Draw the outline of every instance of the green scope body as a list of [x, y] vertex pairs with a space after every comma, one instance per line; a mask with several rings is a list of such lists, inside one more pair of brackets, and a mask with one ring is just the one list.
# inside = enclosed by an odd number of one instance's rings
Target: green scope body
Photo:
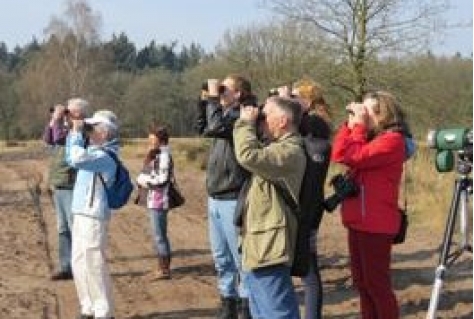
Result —
[[469, 144], [472, 148], [472, 130], [468, 128], [453, 128], [449, 129], [432, 130], [428, 133], [427, 142], [428, 146], [437, 150], [435, 165], [438, 172], [448, 172], [454, 169], [455, 161], [455, 157], [452, 151], [460, 151], [465, 149]]
[[434, 131], [430, 131], [428, 135], [428, 146], [432, 148], [439, 150], [460, 150], [464, 148], [468, 142], [467, 140], [467, 136], [470, 130], [467, 128], [453, 128], [451, 129], [445, 129]]

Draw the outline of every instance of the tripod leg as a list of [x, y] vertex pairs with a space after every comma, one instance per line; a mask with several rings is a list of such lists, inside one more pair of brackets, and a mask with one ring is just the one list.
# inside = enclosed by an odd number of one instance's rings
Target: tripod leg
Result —
[[427, 319], [435, 319], [435, 316], [437, 308], [439, 302], [439, 298], [442, 287], [444, 281], [444, 277], [446, 269], [445, 265], [441, 265], [437, 267], [435, 274], [435, 280], [433, 286], [430, 302], [428, 310]]
[[461, 238], [460, 242], [461, 248], [462, 250], [466, 250], [472, 252], [472, 247], [471, 245], [468, 237], [470, 232], [468, 222], [467, 223], [468, 217], [468, 191], [465, 187], [461, 190], [460, 201], [460, 226]]
[[447, 268], [447, 263], [452, 242], [452, 239], [455, 226], [456, 216], [458, 209], [461, 190], [462, 182], [456, 178], [454, 192], [452, 198], [450, 209], [447, 222], [445, 229], [441, 252], [438, 266], [435, 273], [435, 280], [430, 301], [430, 303], [426, 319], [434, 319], [438, 305], [440, 292], [442, 287], [445, 275]]

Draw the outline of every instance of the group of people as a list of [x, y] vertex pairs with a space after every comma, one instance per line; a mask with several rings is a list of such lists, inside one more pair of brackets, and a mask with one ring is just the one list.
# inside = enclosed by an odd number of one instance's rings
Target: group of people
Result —
[[[312, 215], [307, 241], [310, 248], [308, 273], [303, 277], [306, 319], [322, 318], [323, 293], [317, 254], [317, 233], [323, 212], [324, 188], [329, 161], [343, 165], [360, 190], [358, 194], [344, 199], [341, 208], [342, 222], [347, 229], [351, 271], [354, 284], [359, 293], [362, 318], [399, 318], [398, 305], [391, 285], [390, 264], [392, 242], [400, 223], [398, 211], [398, 193], [404, 162], [412, 155], [413, 145], [403, 113], [395, 97], [388, 92], [380, 91], [367, 94], [362, 102], [349, 104], [346, 108], [348, 117], [333, 136], [329, 108], [324, 99], [322, 87], [316, 82], [306, 78], [296, 82], [290, 87], [279, 88], [276, 95], [269, 97], [258, 107], [249, 79], [231, 74], [221, 81], [209, 80], [203, 88], [196, 127], [201, 135], [211, 139], [206, 179], [208, 199], [208, 228], [210, 245], [217, 276], [217, 286], [221, 301], [219, 319], [300, 318], [298, 302], [293, 285], [291, 272], [302, 215]], [[80, 304], [79, 318], [113, 318], [113, 304], [110, 275], [105, 259], [108, 225], [111, 215], [105, 188], [113, 182], [117, 164], [109, 152], [118, 153], [118, 119], [110, 110], [96, 111], [92, 117], [87, 117], [88, 101], [76, 98], [68, 101], [67, 106], [55, 105], [43, 137], [53, 151], [49, 177], [57, 217], [58, 231], [59, 270], [52, 275], [52, 280], [74, 280]], [[169, 182], [173, 175], [173, 161], [168, 143], [169, 134], [166, 128], [154, 125], [149, 128], [149, 145], [142, 169], [136, 180], [140, 192], [134, 203], [145, 205], [149, 212], [159, 264], [151, 279], [171, 279], [171, 263], [172, 251], [167, 232], [168, 194]], [[308, 158], [303, 147], [306, 135], [332, 142], [332, 152], [314, 178], [312, 185], [316, 190], [317, 211], [295, 212], [282, 195], [283, 188], [297, 203]]]
[[[203, 136], [212, 138], [207, 174], [209, 234], [222, 304], [219, 318], [292, 319], [300, 318], [298, 303], [292, 282], [291, 272], [301, 220], [309, 220], [311, 229], [305, 240], [310, 241], [309, 270], [304, 278], [305, 319], [322, 318], [323, 293], [317, 255], [317, 233], [323, 212], [324, 188], [329, 159], [345, 167], [346, 173], [358, 186], [359, 192], [343, 200], [341, 210], [342, 222], [348, 230], [348, 242], [353, 282], [360, 295], [360, 311], [363, 319], [399, 317], [398, 304], [391, 284], [390, 265], [392, 242], [400, 225], [398, 196], [404, 162], [414, 153], [414, 146], [404, 114], [396, 98], [388, 92], [378, 91], [367, 93], [361, 102], [353, 102], [346, 106], [347, 119], [336, 132], [332, 140], [332, 152], [320, 172], [316, 173], [311, 187], [318, 188], [314, 200], [320, 202], [315, 211], [301, 211], [297, 214], [282, 194], [282, 188], [297, 203], [308, 159], [305, 153], [304, 140], [308, 135], [331, 142], [332, 129], [329, 108], [324, 99], [321, 86], [310, 79], [303, 79], [288, 87], [277, 88], [261, 106], [257, 106], [248, 80], [238, 75], [230, 75], [221, 81], [210, 80], [203, 86], [196, 127]], [[301, 216], [313, 215], [311, 219], [302, 219]]]
[[[74, 280], [80, 305], [79, 319], [113, 318], [113, 304], [111, 279], [106, 262], [107, 230], [111, 215], [111, 210], [108, 204], [106, 189], [113, 183], [116, 176], [117, 162], [113, 157], [117, 157], [119, 149], [119, 127], [116, 115], [111, 110], [100, 110], [94, 113], [92, 117], [87, 117], [89, 104], [86, 100], [78, 98], [68, 100], [67, 107], [59, 104], [51, 108], [51, 118], [44, 131], [43, 139], [50, 147], [52, 154], [49, 170], [49, 184], [57, 217], [59, 268], [51, 277], [52, 280]], [[158, 257], [158, 270], [152, 273], [154, 279], [170, 279], [171, 248], [167, 233], [168, 190], [169, 182], [173, 175], [173, 163], [168, 146], [169, 135], [166, 128], [152, 125], [149, 130], [149, 148], [143, 166], [143, 170], [137, 177], [138, 188], [143, 191], [135, 202], [148, 208]]]

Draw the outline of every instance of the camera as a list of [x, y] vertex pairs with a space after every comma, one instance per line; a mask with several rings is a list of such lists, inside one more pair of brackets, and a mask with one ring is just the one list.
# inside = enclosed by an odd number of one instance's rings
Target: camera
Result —
[[[268, 91], [267, 97], [280, 96], [280, 92], [279, 92], [278, 88], [273, 88]], [[297, 95], [292, 93], [287, 97], [292, 98], [296, 98], [297, 96]]]
[[334, 194], [330, 196], [324, 200], [323, 205], [324, 209], [330, 212], [334, 211], [337, 206], [346, 198], [357, 196], [359, 192], [359, 188], [355, 181], [346, 174], [337, 174], [331, 179], [330, 184], [334, 190]]
[[239, 103], [244, 106], [249, 106], [258, 107], [258, 101], [256, 96], [252, 94], [248, 94], [244, 95], [241, 95], [239, 98]]
[[279, 93], [277, 89], [275, 88], [273, 88], [268, 91], [268, 95], [266, 96], [270, 97], [275, 96], [279, 96]]
[[437, 150], [435, 165], [438, 172], [442, 173], [452, 171], [454, 167], [454, 151], [457, 151], [459, 162], [458, 170], [462, 173], [466, 174], [470, 172], [472, 166], [473, 156], [472, 141], [473, 143], [473, 133], [472, 129], [466, 128], [453, 128], [451, 129], [430, 130], [427, 137], [427, 144], [429, 147]]
[[258, 124], [262, 122], [266, 119], [266, 115], [265, 114], [262, 110], [263, 109], [259, 109], [259, 111], [256, 119], [256, 123]]
[[83, 132], [87, 134], [91, 133], [94, 129], [94, 126], [93, 125], [88, 123], [84, 123], [83, 126]]
[[[65, 116], [69, 115], [69, 111], [70, 113], [69, 109], [65, 108], [67, 109], [64, 109], [63, 114]], [[50, 107], [49, 109], [49, 113], [52, 114], [55, 112], [55, 107]]]

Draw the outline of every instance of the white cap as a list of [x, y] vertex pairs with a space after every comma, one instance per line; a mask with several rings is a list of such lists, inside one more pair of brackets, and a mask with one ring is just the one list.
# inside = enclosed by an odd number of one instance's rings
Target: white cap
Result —
[[101, 124], [105, 124], [106, 125], [110, 128], [115, 130], [118, 128], [117, 119], [116, 115], [111, 111], [107, 110], [99, 110], [94, 113], [93, 117], [84, 119], [84, 122], [91, 125]]

